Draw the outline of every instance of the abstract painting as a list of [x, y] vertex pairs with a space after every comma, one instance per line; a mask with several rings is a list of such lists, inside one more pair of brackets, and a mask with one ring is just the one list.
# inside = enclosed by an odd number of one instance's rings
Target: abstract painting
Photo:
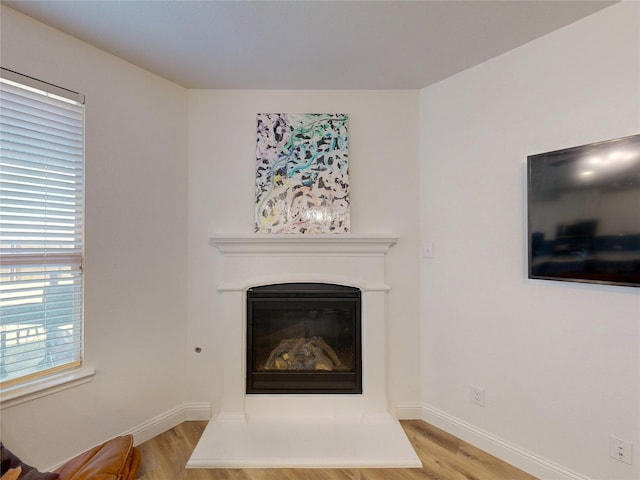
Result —
[[299, 114], [263, 113], [257, 115], [256, 182], [256, 214], [255, 231], [259, 233], [299, 233], [303, 234], [348, 233], [350, 229], [349, 202], [347, 114]]

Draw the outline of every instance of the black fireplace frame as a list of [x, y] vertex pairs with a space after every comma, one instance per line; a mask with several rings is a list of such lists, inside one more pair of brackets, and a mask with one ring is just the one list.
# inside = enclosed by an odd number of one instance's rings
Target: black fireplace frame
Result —
[[[246, 394], [362, 394], [362, 387], [361, 292], [358, 288], [344, 285], [321, 283], [283, 283], [259, 286], [248, 289], [246, 299], [247, 332], [246, 355]], [[279, 371], [275, 372], [253, 371], [253, 311], [255, 302], [318, 302], [318, 300], [330, 302], [344, 302], [354, 308], [353, 345], [355, 355], [353, 368], [349, 371], [306, 372], [294, 371]]]

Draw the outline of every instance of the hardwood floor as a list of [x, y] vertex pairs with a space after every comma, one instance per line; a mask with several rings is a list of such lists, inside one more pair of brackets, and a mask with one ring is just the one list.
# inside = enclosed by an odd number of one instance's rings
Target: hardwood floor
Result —
[[422, 421], [416, 420], [400, 421], [423, 464], [423, 469], [184, 469], [185, 465], [191, 454], [207, 423], [203, 421], [185, 422], [170, 430], [140, 445], [142, 461], [137, 480], [347, 480], [537, 480], [532, 476], [515, 468], [455, 437]]

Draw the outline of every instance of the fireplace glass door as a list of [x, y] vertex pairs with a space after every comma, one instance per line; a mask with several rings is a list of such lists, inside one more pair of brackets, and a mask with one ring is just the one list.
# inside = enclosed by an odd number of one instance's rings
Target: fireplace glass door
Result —
[[246, 390], [247, 394], [270, 393], [362, 393], [361, 367], [361, 292], [358, 288], [322, 283], [289, 283], [254, 287], [247, 291], [247, 376]]

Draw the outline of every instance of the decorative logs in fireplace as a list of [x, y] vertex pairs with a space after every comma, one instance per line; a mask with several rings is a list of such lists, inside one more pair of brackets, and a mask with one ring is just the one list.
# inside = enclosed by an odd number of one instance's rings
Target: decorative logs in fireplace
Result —
[[270, 393], [362, 393], [361, 330], [361, 293], [359, 289], [347, 286], [321, 283], [287, 283], [254, 287], [247, 291], [247, 373], [246, 392], [250, 394]]
[[315, 336], [310, 338], [305, 338], [287, 339], [281, 340], [279, 344], [270, 354], [263, 368], [265, 370], [316, 370], [331, 371], [340, 369], [342, 362], [333, 349], [320, 337]]

